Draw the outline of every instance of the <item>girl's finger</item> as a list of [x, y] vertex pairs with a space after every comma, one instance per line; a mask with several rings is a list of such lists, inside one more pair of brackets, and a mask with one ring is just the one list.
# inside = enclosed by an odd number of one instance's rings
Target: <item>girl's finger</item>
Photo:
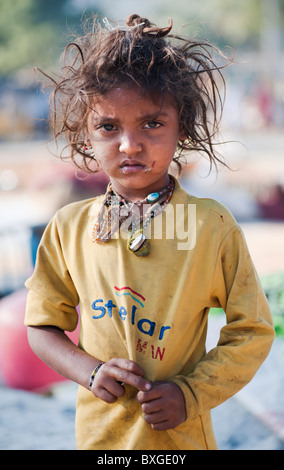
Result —
[[98, 372], [101, 376], [101, 381], [104, 375], [114, 378], [118, 382], [126, 384], [131, 385], [139, 390], [143, 390], [145, 391], [151, 389], [151, 383], [143, 378], [144, 372], [138, 365], [133, 362], [122, 359], [121, 360], [117, 359], [118, 360], [112, 360], [106, 363], [102, 366]]
[[142, 403], [142, 411], [146, 414], [156, 413], [158, 412], [162, 409], [163, 405], [163, 403], [158, 399], [154, 400], [150, 400], [152, 401]]
[[169, 421], [162, 410], [160, 411], [155, 413], [145, 414], [144, 416], [144, 420], [149, 424], [154, 425], [164, 423]]
[[117, 397], [115, 396], [107, 390], [102, 388], [103, 389], [98, 389], [100, 390], [96, 393], [95, 394], [96, 397], [110, 404], [115, 402], [117, 399]]
[[112, 358], [108, 363], [108, 364], [113, 365], [119, 368], [133, 373], [142, 377], [144, 376], [144, 371], [138, 364], [133, 361], [127, 359], [119, 358]]
[[140, 390], [138, 393], [136, 399], [137, 397], [138, 402], [143, 403], [151, 402], [152, 400], [156, 400], [160, 398], [162, 395], [161, 396], [161, 391], [157, 388], [153, 386], [152, 387], [149, 391], [144, 391]]

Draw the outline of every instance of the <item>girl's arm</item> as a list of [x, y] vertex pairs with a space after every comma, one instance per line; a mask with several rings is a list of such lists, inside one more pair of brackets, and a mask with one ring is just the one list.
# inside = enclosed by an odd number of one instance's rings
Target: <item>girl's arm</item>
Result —
[[[88, 389], [91, 375], [93, 370], [101, 361], [97, 358], [91, 356], [76, 346], [62, 330], [56, 327], [50, 326], [42, 326], [36, 327], [28, 326], [28, 338], [30, 346], [36, 355], [44, 362], [61, 375]], [[130, 360], [119, 358], [114, 358], [103, 365], [95, 379], [91, 391], [99, 398], [109, 403], [113, 403], [118, 397], [124, 395], [124, 387], [117, 382], [123, 382], [133, 386], [139, 390], [146, 391], [151, 388], [151, 384], [143, 378], [144, 372], [137, 364]]]
[[185, 397], [187, 416], [192, 419], [219, 405], [238, 392], [249, 383], [269, 353], [275, 336], [270, 308], [250, 256], [243, 234], [238, 226], [232, 226], [220, 245], [212, 284], [214, 293], [225, 313], [227, 322], [220, 332], [219, 340], [216, 346], [205, 355], [192, 372], [175, 376], [171, 380], [180, 387]]

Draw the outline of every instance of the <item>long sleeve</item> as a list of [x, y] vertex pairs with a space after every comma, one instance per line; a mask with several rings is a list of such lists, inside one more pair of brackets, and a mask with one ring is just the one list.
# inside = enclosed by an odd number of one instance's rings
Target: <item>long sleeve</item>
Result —
[[188, 418], [193, 418], [217, 406], [236, 393], [250, 381], [268, 354], [274, 338], [274, 331], [269, 306], [252, 262], [243, 234], [238, 226], [234, 226], [227, 234], [221, 245], [218, 253], [215, 274], [212, 280], [213, 292], [226, 314], [227, 325], [222, 328], [217, 346], [207, 353], [189, 376], [177, 376], [172, 380], [181, 387], [185, 397], [187, 408]]

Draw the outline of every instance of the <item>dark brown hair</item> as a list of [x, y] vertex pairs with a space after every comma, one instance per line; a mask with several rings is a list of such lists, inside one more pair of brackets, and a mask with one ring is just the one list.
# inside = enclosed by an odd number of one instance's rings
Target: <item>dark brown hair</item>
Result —
[[[86, 149], [85, 142], [88, 115], [90, 111], [92, 98], [96, 95], [103, 95], [119, 84], [126, 81], [139, 87], [142, 92], [158, 91], [162, 97], [166, 94], [173, 98], [179, 113], [180, 127], [186, 138], [178, 144], [178, 154], [173, 160], [181, 167], [180, 158], [183, 151], [198, 151], [206, 154], [210, 162], [210, 168], [218, 162], [224, 163], [219, 157], [214, 147], [214, 138], [218, 130], [223, 107], [223, 101], [220, 90], [222, 86], [225, 92], [225, 85], [221, 69], [231, 62], [214, 46], [204, 41], [191, 40], [171, 33], [173, 20], [169, 20], [169, 26], [165, 28], [156, 27], [147, 19], [134, 14], [126, 19], [126, 26], [120, 27], [111, 23], [105, 18], [102, 22], [96, 17], [92, 24], [92, 30], [68, 45], [65, 50], [61, 76], [55, 79], [45, 75], [52, 80], [53, 90], [51, 96], [52, 105], [51, 118], [55, 140], [62, 135], [68, 140], [64, 151], [69, 150], [68, 156], [79, 167], [87, 171], [96, 171], [91, 166], [96, 157]], [[217, 65], [213, 55], [226, 60], [225, 64]]]

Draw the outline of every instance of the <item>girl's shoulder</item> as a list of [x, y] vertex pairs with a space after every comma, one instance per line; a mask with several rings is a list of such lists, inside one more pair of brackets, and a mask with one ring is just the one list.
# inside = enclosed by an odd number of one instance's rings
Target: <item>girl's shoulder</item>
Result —
[[87, 199], [82, 200], [70, 203], [64, 206], [57, 211], [55, 215], [55, 218], [59, 224], [78, 222], [83, 219], [93, 216], [97, 213], [103, 202], [104, 195], [100, 195], [93, 198]]
[[197, 209], [200, 215], [205, 214], [203, 215], [207, 216], [211, 215], [221, 219], [223, 223], [227, 222], [231, 222], [235, 220], [232, 214], [228, 208], [223, 204], [215, 199], [207, 198], [203, 198], [192, 196], [191, 199], [191, 203], [196, 204]]
[[206, 232], [209, 237], [216, 237], [223, 241], [229, 234], [237, 233], [241, 233], [240, 227], [230, 210], [225, 205], [214, 199], [208, 198], [201, 198], [193, 196], [191, 198], [191, 204], [195, 204], [196, 222], [196, 227]]
[[223, 204], [215, 199], [209, 198], [198, 197], [189, 193], [184, 189], [184, 188], [180, 187], [178, 188], [180, 197], [175, 201], [178, 203], [184, 202], [187, 205], [191, 205], [195, 206], [196, 211], [196, 215], [199, 220], [204, 219], [208, 224], [211, 220], [214, 224], [214, 222], [219, 221], [223, 224], [227, 225], [235, 225], [236, 221], [234, 217], [228, 208]]

